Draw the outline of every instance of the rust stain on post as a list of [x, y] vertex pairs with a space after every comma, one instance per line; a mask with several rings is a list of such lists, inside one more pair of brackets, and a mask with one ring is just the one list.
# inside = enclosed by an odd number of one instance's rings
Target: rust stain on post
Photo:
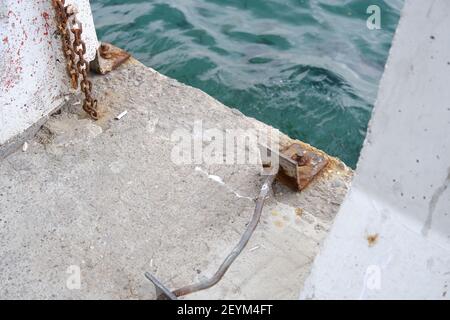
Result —
[[374, 234], [372, 235], [368, 235], [367, 238], [368, 243], [369, 247], [372, 247], [377, 243], [379, 236], [378, 234]]

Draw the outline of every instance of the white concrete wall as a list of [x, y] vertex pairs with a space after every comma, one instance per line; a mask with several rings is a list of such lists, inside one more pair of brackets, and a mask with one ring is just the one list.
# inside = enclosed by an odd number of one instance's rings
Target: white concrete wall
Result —
[[[41, 1], [15, 0], [0, 0], [0, 147], [37, 122], [63, 103], [63, 96], [69, 93], [69, 89], [64, 57], [62, 51], [60, 38], [55, 35], [56, 23], [50, 0]], [[69, 0], [65, 2], [75, 4], [79, 10], [79, 18], [83, 23], [84, 30], [83, 37], [87, 45], [87, 59], [92, 60], [95, 56], [95, 51], [98, 46], [95, 30], [88, 0]]]
[[450, 43], [450, 0], [423, 1], [419, 0], [407, 0], [402, 15], [384, 75], [381, 82], [378, 97], [363, 150], [360, 158], [351, 190], [343, 204], [321, 252], [315, 261], [312, 273], [306, 283], [300, 298], [339, 298], [364, 299], [377, 298], [448, 299], [450, 282]]

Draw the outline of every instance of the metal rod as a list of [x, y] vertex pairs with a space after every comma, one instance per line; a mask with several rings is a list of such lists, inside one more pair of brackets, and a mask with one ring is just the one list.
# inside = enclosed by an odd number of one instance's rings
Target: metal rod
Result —
[[151, 274], [147, 272], [146, 271], [145, 276], [148, 280], [149, 280], [155, 285], [156, 289], [157, 300], [177, 300], [177, 297], [166, 287], [155, 277]]
[[172, 292], [174, 296], [179, 297], [209, 288], [218, 283], [234, 261], [240, 254], [247, 244], [259, 222], [266, 197], [268, 196], [275, 178], [275, 175], [268, 175], [261, 189], [258, 197], [256, 201], [256, 205], [252, 219], [248, 225], [238, 244], [234, 248], [221, 265], [215, 274], [210, 278], [194, 284], [183, 287]]

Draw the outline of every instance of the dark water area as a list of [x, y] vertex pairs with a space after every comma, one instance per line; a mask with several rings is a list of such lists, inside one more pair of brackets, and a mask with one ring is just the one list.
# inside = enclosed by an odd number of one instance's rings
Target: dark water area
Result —
[[[358, 159], [379, 85], [404, 0], [381, 1], [377, 0], [199, 0], [91, 0], [97, 31], [101, 40], [112, 43], [129, 51], [140, 61], [166, 75], [202, 90], [224, 103], [277, 128], [294, 138], [298, 138], [342, 159], [345, 163], [354, 168]], [[368, 30], [366, 21], [370, 15], [365, 12], [370, 5], [378, 5], [381, 10], [381, 30]]]

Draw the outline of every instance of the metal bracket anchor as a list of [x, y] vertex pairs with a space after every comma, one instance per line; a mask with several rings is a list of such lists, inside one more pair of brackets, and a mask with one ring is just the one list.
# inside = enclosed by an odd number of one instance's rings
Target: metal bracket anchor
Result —
[[104, 75], [114, 70], [128, 60], [131, 56], [130, 54], [123, 50], [108, 43], [102, 43], [97, 51], [96, 57], [90, 64], [91, 69], [97, 73]]

